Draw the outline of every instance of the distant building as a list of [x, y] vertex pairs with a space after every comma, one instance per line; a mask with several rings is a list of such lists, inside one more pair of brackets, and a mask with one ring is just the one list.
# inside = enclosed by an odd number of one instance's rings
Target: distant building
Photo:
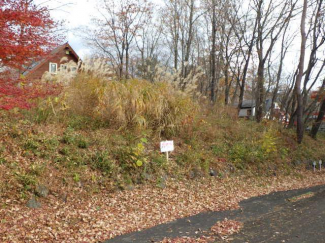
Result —
[[32, 80], [41, 79], [43, 75], [47, 72], [52, 75], [56, 75], [59, 70], [68, 68], [68, 63], [74, 62], [76, 65], [70, 68], [72, 72], [77, 71], [77, 64], [79, 60], [79, 57], [73, 49], [67, 42], [51, 51], [50, 54], [43, 59], [39, 61], [32, 63], [21, 75], [26, 78]]
[[[251, 117], [255, 117], [256, 109], [256, 104], [255, 100], [244, 100], [242, 103], [239, 113], [239, 117], [247, 117], [245, 118]], [[266, 118], [269, 118], [270, 114], [271, 107], [272, 103], [272, 99], [267, 99], [265, 102]], [[276, 101], [274, 104], [274, 116], [277, 117], [280, 115], [280, 107]]]
[[244, 100], [241, 105], [239, 113], [239, 117], [254, 117], [255, 115], [256, 108], [256, 104], [255, 100]]

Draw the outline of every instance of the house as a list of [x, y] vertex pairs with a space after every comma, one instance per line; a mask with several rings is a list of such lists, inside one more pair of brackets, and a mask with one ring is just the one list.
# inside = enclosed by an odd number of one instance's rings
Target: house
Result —
[[255, 100], [244, 100], [242, 103], [239, 113], [239, 117], [253, 117], [255, 116], [256, 104]]
[[[239, 112], [239, 117], [254, 117], [255, 115], [256, 108], [256, 104], [255, 100], [244, 100], [242, 103], [241, 108]], [[266, 113], [265, 118], [269, 119], [270, 115], [271, 107], [272, 103], [272, 99], [266, 99], [264, 108], [265, 106]], [[279, 118], [281, 116], [280, 107], [278, 103], [276, 102], [274, 102], [274, 110], [273, 108], [274, 113], [273, 115], [277, 118]]]
[[[51, 75], [56, 75], [58, 71], [63, 69], [68, 71], [77, 72], [77, 65], [80, 58], [73, 49], [68, 43], [62, 44], [64, 45], [59, 46], [49, 53], [49, 55], [39, 61], [32, 63], [22, 74], [23, 77], [32, 80], [41, 79], [45, 72]], [[76, 65], [68, 65], [69, 64], [73, 63]]]

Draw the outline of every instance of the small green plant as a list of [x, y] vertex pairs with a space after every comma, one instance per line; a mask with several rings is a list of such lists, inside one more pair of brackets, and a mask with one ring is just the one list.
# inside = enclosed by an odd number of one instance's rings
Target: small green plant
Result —
[[37, 180], [35, 175], [24, 172], [17, 172], [19, 171], [15, 172], [15, 176], [18, 182], [22, 185], [25, 190], [31, 190], [33, 186], [35, 186], [37, 184]]
[[147, 155], [145, 151], [145, 148], [144, 143], [140, 142], [133, 146], [127, 146], [129, 147], [122, 146], [115, 150], [114, 153], [115, 157], [119, 164], [121, 169], [125, 172], [128, 173], [133, 173], [137, 175], [147, 168]]
[[262, 141], [262, 146], [261, 146], [265, 153], [268, 154], [277, 152], [277, 145], [276, 141], [277, 141], [276, 137], [274, 137], [272, 130], [270, 130], [266, 133], [265, 133], [263, 137], [261, 143]]
[[45, 142], [46, 149], [53, 150], [57, 150], [55, 149], [59, 146], [59, 142], [57, 138], [55, 137], [50, 139], [49, 139], [45, 141]]
[[23, 149], [30, 150], [33, 152], [36, 152], [37, 150], [40, 146], [40, 144], [38, 142], [31, 139], [28, 139], [24, 144], [23, 146], [25, 148]]
[[91, 158], [91, 160], [90, 162], [92, 167], [96, 168], [94, 169], [98, 169], [101, 171], [105, 174], [109, 174], [112, 170], [113, 168], [113, 164], [110, 157], [109, 158], [109, 154], [107, 151], [103, 151], [101, 152], [97, 151]]
[[47, 102], [43, 102], [43, 103], [39, 105], [39, 106], [34, 109], [34, 113], [33, 120], [37, 123], [44, 123], [48, 121], [51, 116], [52, 114], [53, 116], [53, 111], [50, 106], [47, 106], [49, 105], [45, 103]]
[[70, 155], [70, 151], [69, 147], [66, 146], [64, 147], [63, 148], [59, 150], [59, 153], [65, 156], [69, 156]]
[[282, 159], [286, 159], [289, 153], [289, 150], [286, 148], [281, 148], [280, 151], [281, 157]]
[[46, 165], [42, 164], [37, 164], [35, 163], [30, 165], [29, 174], [35, 176], [40, 176], [44, 171], [46, 167]]
[[224, 153], [225, 155], [226, 150], [225, 146], [221, 145], [218, 144], [218, 145], [215, 144], [211, 146], [211, 149], [214, 155], [219, 156], [224, 156]]
[[72, 128], [68, 127], [64, 133], [61, 141], [66, 144], [73, 144], [75, 142], [76, 138], [75, 133], [74, 135], [74, 130]]
[[153, 153], [151, 156], [151, 160], [152, 162], [155, 166], [162, 167], [162, 168], [166, 166], [166, 156], [157, 152], [158, 153]]
[[7, 161], [5, 158], [1, 157], [0, 158], [0, 165], [3, 164], [5, 164]]
[[84, 149], [88, 148], [89, 144], [90, 143], [86, 140], [82, 138], [78, 138], [76, 142], [78, 147], [82, 149]]
[[74, 173], [73, 176], [74, 183], [75, 182], [77, 183], [80, 182], [80, 175], [78, 173]]

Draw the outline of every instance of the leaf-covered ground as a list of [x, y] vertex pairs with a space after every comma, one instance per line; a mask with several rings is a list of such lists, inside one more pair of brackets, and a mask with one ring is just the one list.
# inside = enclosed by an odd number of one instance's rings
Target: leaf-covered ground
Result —
[[109, 193], [103, 191], [90, 197], [79, 197], [83, 192], [81, 187], [67, 198], [66, 203], [60, 196], [53, 193], [45, 199], [41, 199], [42, 209], [30, 209], [26, 207], [26, 201], [19, 201], [12, 199], [1, 199], [0, 220], [0, 242], [96, 242], [112, 238], [118, 235], [147, 228], [179, 218], [196, 214], [203, 211], [212, 210], [224, 210], [237, 208], [239, 201], [251, 197], [270, 193], [270, 192], [308, 187], [325, 183], [324, 173], [314, 173], [308, 171], [302, 172], [303, 176], [288, 176], [252, 178], [237, 177], [220, 179], [214, 177], [197, 180], [175, 181], [170, 178], [165, 189], [151, 186], [143, 186], [130, 190]]
[[219, 221], [214, 225], [211, 227], [210, 232], [203, 232], [207, 235], [204, 235], [196, 238], [190, 237], [185, 237], [187, 236], [174, 238], [173, 239], [167, 238], [163, 239], [160, 243], [210, 243], [215, 242], [216, 238], [219, 238], [225, 241], [228, 241], [228, 236], [229, 236], [240, 231], [243, 226], [243, 223], [233, 220], [228, 220], [226, 217], [223, 221]]

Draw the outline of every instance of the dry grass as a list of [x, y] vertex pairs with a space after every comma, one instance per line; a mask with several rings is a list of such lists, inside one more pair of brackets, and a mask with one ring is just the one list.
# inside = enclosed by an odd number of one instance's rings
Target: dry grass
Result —
[[66, 90], [66, 101], [70, 112], [80, 115], [87, 116], [106, 122], [111, 127], [117, 128], [150, 129], [154, 130], [160, 133], [174, 133], [179, 130], [180, 126], [184, 124], [188, 118], [195, 115], [197, 108], [193, 101], [186, 95], [182, 92], [175, 90], [170, 84], [161, 82], [155, 83], [151, 83], [143, 80], [131, 79], [133, 80], [119, 81], [109, 80], [83, 73], [77, 76]]

